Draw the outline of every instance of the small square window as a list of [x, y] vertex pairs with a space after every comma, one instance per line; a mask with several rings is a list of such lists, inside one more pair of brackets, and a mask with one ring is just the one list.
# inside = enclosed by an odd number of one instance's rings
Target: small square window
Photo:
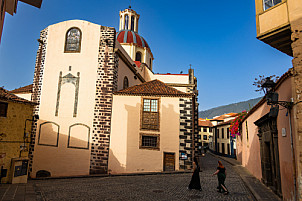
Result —
[[154, 149], [159, 150], [159, 135], [155, 134], [140, 134], [140, 148], [143, 149]]
[[203, 132], [207, 132], [207, 128], [205, 126], [203, 129]]
[[203, 135], [203, 140], [207, 140], [207, 135]]
[[8, 103], [0, 102], [0, 117], [7, 117], [7, 113]]

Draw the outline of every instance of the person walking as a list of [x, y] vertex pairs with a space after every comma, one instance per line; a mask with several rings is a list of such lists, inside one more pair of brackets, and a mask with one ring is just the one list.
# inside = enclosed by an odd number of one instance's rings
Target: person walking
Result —
[[213, 172], [213, 176], [216, 175], [217, 175], [218, 181], [218, 188], [217, 186], [218, 191], [216, 191], [221, 193], [224, 192], [225, 195], [229, 194], [229, 192], [224, 183], [226, 178], [226, 169], [223, 165], [221, 161], [218, 161], [218, 165], [217, 170], [214, 174]]
[[200, 179], [199, 175], [200, 169], [200, 167], [198, 163], [197, 157], [194, 157], [193, 164], [193, 172], [192, 177], [190, 183], [188, 187], [189, 190], [194, 189], [200, 190], [201, 192], [202, 188], [201, 190]]

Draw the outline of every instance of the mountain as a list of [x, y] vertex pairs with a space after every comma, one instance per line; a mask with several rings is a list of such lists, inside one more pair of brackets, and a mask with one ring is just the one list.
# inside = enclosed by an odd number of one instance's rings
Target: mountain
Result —
[[240, 102], [222, 106], [217, 107], [199, 112], [199, 118], [206, 118], [210, 119], [214, 117], [215, 116], [219, 116], [226, 113], [232, 113], [230, 112], [238, 113], [244, 111], [242, 110], [246, 110], [248, 111], [250, 109], [262, 99], [262, 97], [258, 97], [260, 98], [251, 99], [247, 101]]

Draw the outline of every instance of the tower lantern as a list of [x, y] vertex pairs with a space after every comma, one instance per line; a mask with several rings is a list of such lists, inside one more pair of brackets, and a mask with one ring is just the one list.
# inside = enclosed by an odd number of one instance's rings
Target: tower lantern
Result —
[[130, 6], [128, 6], [130, 7], [122, 11], [120, 11], [120, 20], [119, 31], [124, 30], [130, 30], [136, 32], [138, 32], [138, 22], [140, 15], [135, 12], [137, 11], [132, 10]]

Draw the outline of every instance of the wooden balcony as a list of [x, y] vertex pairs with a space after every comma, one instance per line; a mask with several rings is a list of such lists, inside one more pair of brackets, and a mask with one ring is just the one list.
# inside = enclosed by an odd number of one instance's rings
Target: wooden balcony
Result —
[[264, 9], [264, 5], [263, 0], [256, 0], [256, 18], [257, 34], [257, 38], [267, 44], [292, 57], [291, 38], [291, 32], [287, 2], [286, 0], [283, 0], [279, 3], [269, 8]]

